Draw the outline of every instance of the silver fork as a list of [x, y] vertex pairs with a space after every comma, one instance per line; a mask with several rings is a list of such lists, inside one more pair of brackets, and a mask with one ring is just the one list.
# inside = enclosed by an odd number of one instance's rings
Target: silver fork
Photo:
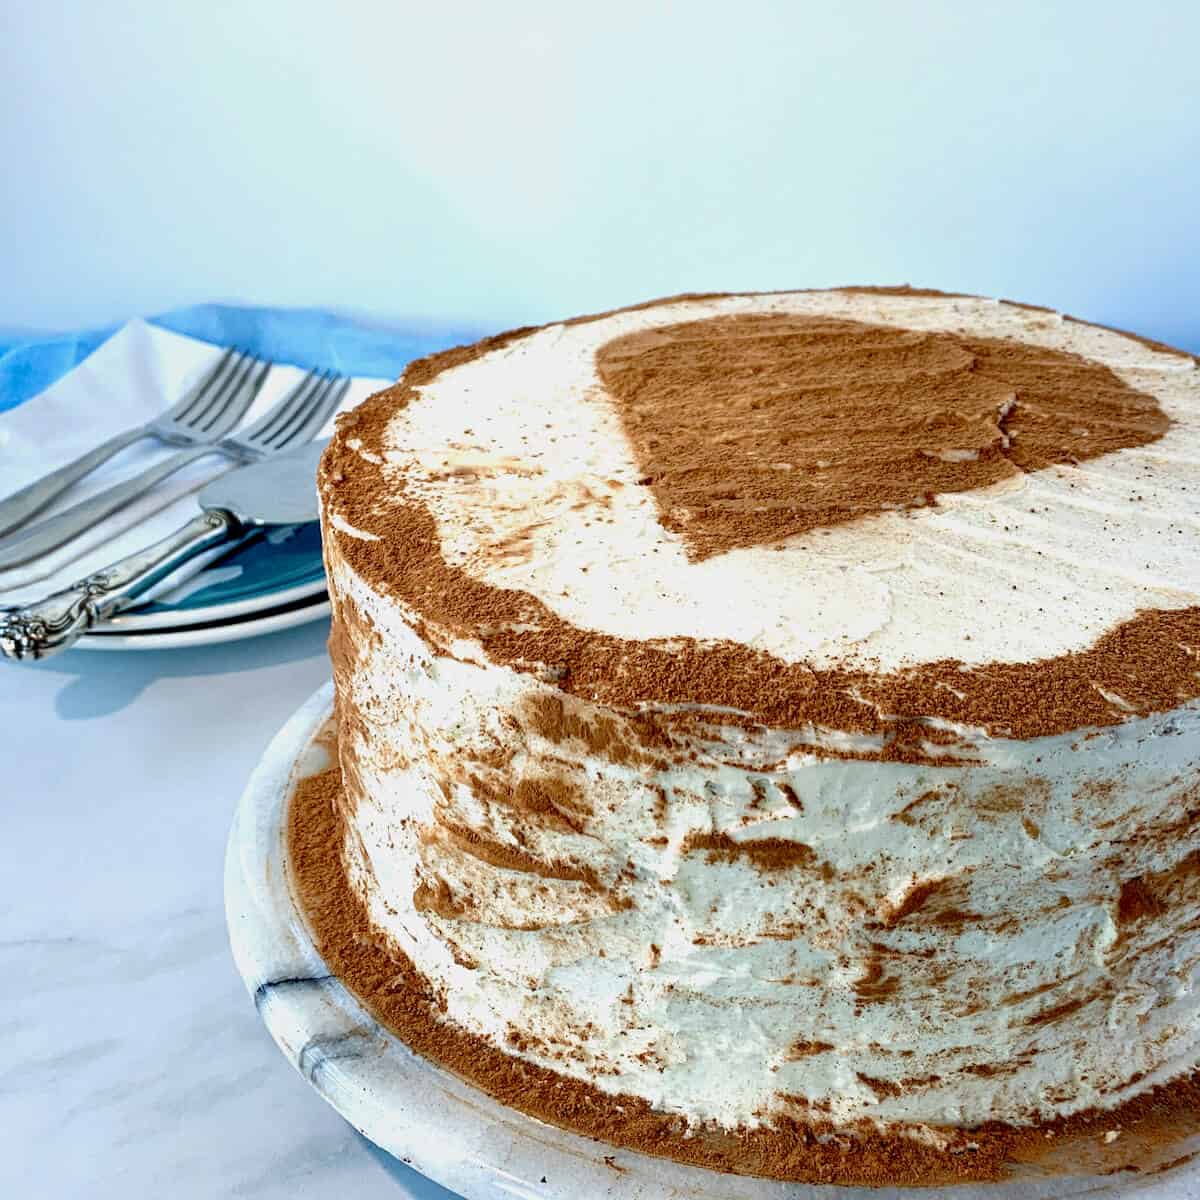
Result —
[[217, 453], [231, 460], [227, 469], [257, 460], [313, 438], [342, 401], [352, 381], [330, 372], [311, 372], [260, 419], [243, 431], [215, 442], [185, 449], [134, 477], [35, 525], [23, 538], [0, 549], [0, 572], [17, 567], [52, 551], [126, 505], [186, 465], [206, 455]]
[[0, 535], [6, 534], [42, 510], [64, 491], [123, 449], [144, 438], [155, 438], [168, 444], [184, 446], [217, 440], [236, 427], [253, 401], [271, 365], [230, 348], [185, 394], [174, 406], [145, 424], [118, 434], [73, 461], [44, 476], [0, 501]]

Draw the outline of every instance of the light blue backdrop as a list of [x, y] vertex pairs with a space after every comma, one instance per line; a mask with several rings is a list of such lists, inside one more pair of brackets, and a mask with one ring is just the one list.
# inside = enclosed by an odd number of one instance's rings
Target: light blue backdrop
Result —
[[1200, 3], [1112, 2], [692, 3], [414, 4], [316, 0], [78, 0], [4, 5], [0, 39], [0, 327], [82, 328], [205, 301], [329, 307], [380, 318], [495, 326], [586, 311], [673, 291], [902, 281], [1023, 298], [1200, 348], [1200, 127]]

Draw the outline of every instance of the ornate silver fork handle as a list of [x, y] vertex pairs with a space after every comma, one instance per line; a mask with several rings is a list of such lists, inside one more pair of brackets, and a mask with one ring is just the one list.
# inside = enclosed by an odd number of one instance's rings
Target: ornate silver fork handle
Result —
[[206, 550], [236, 535], [241, 527], [233, 514], [212, 508], [195, 517], [176, 532], [61, 591], [26, 607], [0, 610], [0, 653], [13, 660], [44, 658], [68, 648], [92, 626], [128, 606], [167, 575]]

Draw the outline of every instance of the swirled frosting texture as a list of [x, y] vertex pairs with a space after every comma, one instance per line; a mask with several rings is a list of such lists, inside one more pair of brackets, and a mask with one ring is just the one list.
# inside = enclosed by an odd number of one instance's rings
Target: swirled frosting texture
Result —
[[977, 743], [971, 766], [940, 766], [832, 758], [782, 732], [698, 725], [689, 739], [663, 740], [631, 720], [570, 698], [525, 674], [439, 656], [334, 560], [341, 620], [356, 649], [337, 671], [351, 831], [346, 848], [352, 880], [377, 926], [443, 994], [446, 1018], [507, 1051], [613, 1093], [637, 1095], [692, 1122], [751, 1127], [783, 1114], [965, 1126], [991, 1119], [1022, 1124], [1116, 1103], [1192, 1068], [1200, 1058], [1200, 888], [1200, 709], [1120, 725], [1099, 737]]
[[[516, 1057], [700, 1125], [756, 1129], [785, 1117], [935, 1130], [994, 1120], [1024, 1125], [1119, 1103], [1197, 1066], [1200, 944], [1200, 720], [1194, 643], [1179, 635], [1197, 604], [1197, 376], [1191, 359], [1045, 313], [975, 300], [840, 292], [681, 301], [515, 336], [417, 375], [343, 428], [322, 476], [346, 810], [346, 871], [381, 940], [404, 954], [442, 997], [444, 1019]], [[966, 484], [852, 513], [839, 501], [817, 527], [795, 527], [803, 502], [771, 507], [774, 487], [718, 497], [656, 421], [621, 409], [670, 382], [698, 386], [676, 361], [630, 367], [629, 339], [655, 330], [671, 347], [697, 321], [782, 315], [1040, 346], [1063, 372], [1104, 384], [1089, 427], [1077, 407], [1040, 418], [1023, 384], [983, 382], [974, 413], [951, 430], [928, 426], [932, 471]], [[718, 550], [732, 501], [746, 500], [755, 536]], [[1032, 720], [1037, 676], [1047, 680], [1053, 719]], [[816, 462], [818, 444], [798, 429], [791, 461]], [[602, 375], [642, 371], [631, 399]], [[1153, 687], [1133, 667], [1156, 656], [1162, 668]], [[960, 473], [981, 462], [988, 470], [978, 485]]]

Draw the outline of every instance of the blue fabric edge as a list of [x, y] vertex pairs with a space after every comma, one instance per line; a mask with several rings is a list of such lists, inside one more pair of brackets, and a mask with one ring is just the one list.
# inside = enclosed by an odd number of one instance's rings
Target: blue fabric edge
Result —
[[[416, 327], [382, 325], [318, 309], [288, 309], [208, 304], [182, 308], [149, 318], [147, 323], [217, 345], [235, 346], [273, 362], [309, 369], [328, 369], [347, 375], [396, 379], [411, 360], [451, 346], [475, 341], [489, 330], [463, 325]], [[9, 411], [40, 393], [91, 354], [122, 326], [114, 325], [89, 331], [47, 334], [0, 332], [0, 412]]]

